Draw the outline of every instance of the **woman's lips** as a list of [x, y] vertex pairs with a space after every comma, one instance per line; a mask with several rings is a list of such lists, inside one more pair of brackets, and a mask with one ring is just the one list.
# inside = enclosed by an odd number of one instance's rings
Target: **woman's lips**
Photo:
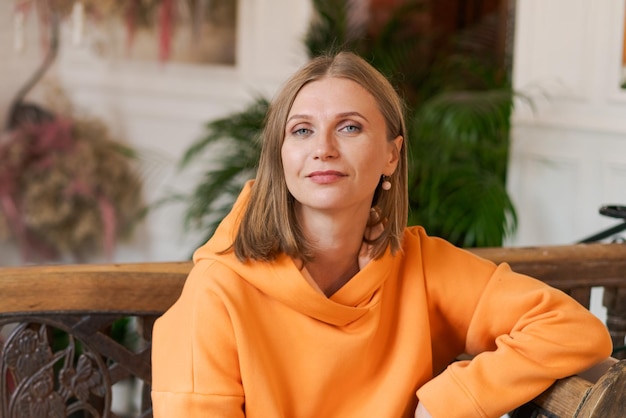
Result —
[[318, 184], [327, 184], [335, 182], [346, 176], [344, 173], [338, 171], [330, 170], [325, 171], [316, 171], [309, 174], [306, 176], [314, 182]]

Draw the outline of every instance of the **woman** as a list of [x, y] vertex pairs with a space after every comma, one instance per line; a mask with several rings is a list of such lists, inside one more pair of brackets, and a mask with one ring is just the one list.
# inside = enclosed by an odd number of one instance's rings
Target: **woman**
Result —
[[[506, 264], [498, 266], [439, 239], [427, 236], [422, 227], [407, 227], [407, 175], [406, 134], [402, 104], [390, 83], [364, 60], [349, 52], [313, 59], [286, 83], [271, 105], [264, 130], [263, 145], [256, 181], [247, 183], [231, 213], [226, 217], [212, 238], [193, 255], [195, 263], [178, 302], [155, 324], [153, 343], [153, 401], [155, 417], [413, 417], [497, 417], [538, 395], [556, 379], [581, 371], [608, 356], [612, 346], [605, 326], [569, 296], [529, 277], [512, 272]], [[471, 361], [454, 361], [463, 353], [474, 357]]]

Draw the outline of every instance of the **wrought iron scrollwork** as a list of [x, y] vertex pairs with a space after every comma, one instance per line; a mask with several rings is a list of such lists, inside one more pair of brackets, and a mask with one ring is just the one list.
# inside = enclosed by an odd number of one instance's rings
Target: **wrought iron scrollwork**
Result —
[[101, 356], [95, 354], [87, 345], [79, 343], [71, 334], [67, 335], [65, 346], [58, 348], [58, 340], [50, 337], [55, 335], [54, 329], [45, 324], [21, 323], [14, 329], [1, 347], [0, 358], [1, 385], [0, 404], [3, 417], [18, 418], [62, 418], [70, 416], [79, 411], [83, 411], [83, 416], [98, 418], [107, 416], [111, 401], [111, 384], [108, 369]]

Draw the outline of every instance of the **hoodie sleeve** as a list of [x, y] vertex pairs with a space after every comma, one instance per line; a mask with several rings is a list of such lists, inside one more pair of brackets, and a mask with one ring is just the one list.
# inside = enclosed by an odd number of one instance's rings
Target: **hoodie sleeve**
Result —
[[[465, 353], [474, 356], [472, 360], [452, 362], [444, 371], [418, 390], [418, 397], [433, 417], [499, 417], [536, 396], [558, 379], [587, 369], [610, 355], [612, 343], [606, 326], [584, 307], [564, 293], [540, 281], [512, 271], [506, 263], [496, 266], [462, 250], [438, 248], [447, 258], [447, 266], [452, 266], [452, 274], [441, 273], [430, 286], [439, 289], [432, 292], [444, 317], [447, 324], [454, 324], [450, 331], [452, 341], [462, 339]], [[456, 292], [450, 292], [456, 285], [461, 289]], [[468, 265], [476, 268], [467, 271]]]
[[155, 324], [153, 332], [152, 367], [152, 390], [153, 412], [155, 418], [183, 417], [189, 418], [204, 417], [244, 417], [244, 398], [233, 329], [227, 310], [221, 300], [206, 287], [207, 280], [206, 275], [212, 262], [204, 261], [195, 265], [189, 276], [179, 299]]

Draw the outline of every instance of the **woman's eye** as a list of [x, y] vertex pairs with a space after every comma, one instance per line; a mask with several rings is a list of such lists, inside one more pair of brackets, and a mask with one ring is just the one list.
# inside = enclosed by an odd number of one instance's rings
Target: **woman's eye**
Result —
[[348, 133], [356, 133], [360, 132], [361, 129], [360, 126], [355, 125], [351, 124], [348, 124], [340, 129]]
[[292, 133], [293, 135], [298, 136], [304, 136], [308, 135], [311, 131], [307, 128], [298, 128], [292, 131]]

